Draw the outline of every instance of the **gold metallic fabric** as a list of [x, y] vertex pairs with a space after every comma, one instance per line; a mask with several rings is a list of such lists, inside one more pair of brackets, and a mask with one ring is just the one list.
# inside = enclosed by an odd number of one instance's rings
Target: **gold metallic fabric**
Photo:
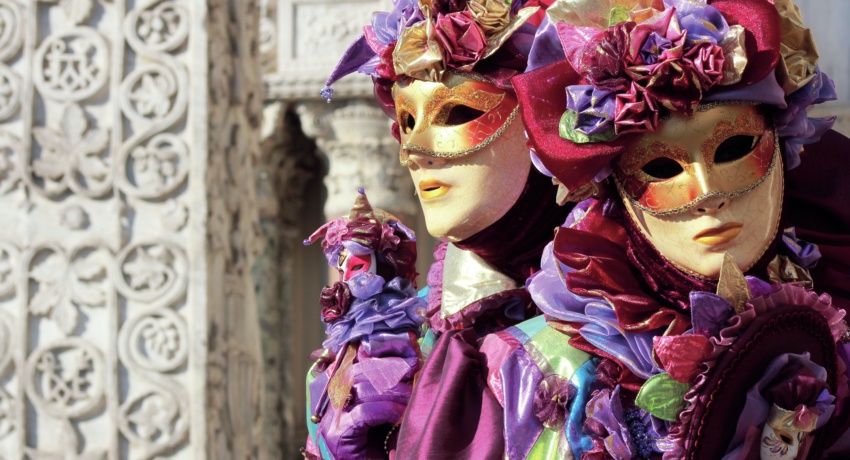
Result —
[[817, 63], [819, 57], [816, 45], [810, 29], [804, 26], [799, 8], [790, 0], [776, 0], [775, 4], [780, 14], [781, 20], [780, 26], [781, 36], [780, 52], [782, 57], [777, 67], [777, 78], [787, 96], [806, 84], [815, 76]]
[[399, 38], [393, 52], [394, 71], [399, 75], [406, 75], [420, 80], [436, 82], [441, 80], [445, 67], [442, 50], [436, 39], [436, 34], [433, 22], [427, 19], [405, 29]]
[[441, 317], [445, 318], [459, 312], [472, 303], [494, 294], [519, 287], [513, 279], [497, 271], [481, 258], [472, 252], [459, 249], [449, 242], [444, 261], [443, 287], [442, 296]]

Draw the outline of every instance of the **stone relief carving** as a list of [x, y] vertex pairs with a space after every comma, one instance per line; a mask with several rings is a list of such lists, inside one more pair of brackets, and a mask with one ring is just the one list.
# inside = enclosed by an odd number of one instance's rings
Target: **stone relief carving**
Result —
[[[250, 190], [251, 152], [258, 141], [262, 81], [252, 66], [259, 61], [251, 45], [258, 35], [254, 2], [223, 0], [0, 0], [0, 449], [0, 458], [131, 459], [255, 458], [257, 454], [261, 372], [256, 319], [249, 269], [255, 253], [256, 198], [241, 191]], [[204, 442], [217, 427], [225, 427], [234, 445], [221, 450]], [[221, 375], [207, 369], [208, 362], [220, 362]], [[228, 14], [233, 8], [242, 11], [238, 25]], [[212, 62], [232, 52], [240, 54], [227, 62]], [[223, 403], [210, 406], [214, 393]], [[212, 260], [224, 253], [226, 261]]]

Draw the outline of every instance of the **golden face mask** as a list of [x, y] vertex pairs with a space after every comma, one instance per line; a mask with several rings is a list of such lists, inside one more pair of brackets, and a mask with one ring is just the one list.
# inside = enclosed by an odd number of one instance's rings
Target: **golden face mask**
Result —
[[718, 196], [733, 197], [746, 193], [761, 184], [774, 166], [779, 152], [779, 144], [775, 130], [767, 126], [763, 117], [755, 106], [744, 109], [712, 111], [711, 115], [703, 111], [695, 112], [694, 118], [702, 117], [708, 129], [687, 132], [665, 133], [663, 129], [642, 135], [614, 165], [614, 176], [620, 193], [645, 212], [657, 216], [677, 213], [691, 208], [708, 198]]
[[474, 75], [451, 72], [446, 74], [441, 83], [410, 79], [398, 82], [393, 87], [393, 98], [395, 103], [401, 139], [401, 162], [405, 165], [407, 152], [416, 153], [443, 158], [452, 158], [470, 154], [488, 145], [502, 133], [516, 115], [519, 106], [515, 96]]

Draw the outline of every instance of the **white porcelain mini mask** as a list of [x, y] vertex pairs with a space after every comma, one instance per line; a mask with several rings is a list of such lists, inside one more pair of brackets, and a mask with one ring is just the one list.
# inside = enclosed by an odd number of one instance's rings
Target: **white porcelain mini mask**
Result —
[[742, 271], [748, 271], [765, 252], [776, 234], [781, 212], [784, 174], [775, 134], [757, 107], [746, 105], [722, 105], [698, 111], [688, 118], [676, 112], [655, 131], [643, 134], [635, 140], [615, 165], [615, 178], [629, 216], [648, 240], [667, 260], [685, 272], [698, 277], [717, 279], [725, 252], [730, 253]]
[[817, 415], [801, 426], [795, 412], [781, 408], [777, 404], [772, 404], [762, 432], [760, 448], [760, 460], [795, 459], [800, 449], [800, 445], [809, 433], [816, 429]]
[[[434, 236], [452, 241], [461, 241], [488, 227], [507, 213], [518, 199], [525, 186], [531, 165], [522, 123], [515, 118], [503, 124], [496, 123], [501, 130], [499, 135], [477, 142], [474, 150], [458, 156], [436, 156], [432, 153], [404, 148], [415, 133], [417, 145], [437, 145], [430, 143], [429, 136], [439, 134], [449, 128], [429, 129], [407, 135], [402, 133], [402, 164], [407, 164], [422, 207], [428, 232]], [[442, 84], [415, 80], [394, 92], [397, 102], [400, 97], [418, 101], [417, 106], [428, 107], [430, 98], [445, 91], [436, 91], [432, 86]], [[505, 96], [483, 116], [514, 108], [516, 103], [509, 93], [500, 91]], [[489, 84], [475, 81], [477, 91]], [[420, 119], [425, 120], [425, 112], [419, 109]], [[512, 105], [502, 107], [507, 99]]]

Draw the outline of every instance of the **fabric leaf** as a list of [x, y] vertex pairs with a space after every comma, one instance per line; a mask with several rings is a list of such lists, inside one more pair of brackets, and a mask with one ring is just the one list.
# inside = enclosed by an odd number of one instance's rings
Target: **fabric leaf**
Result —
[[676, 420], [678, 414], [685, 406], [684, 396], [690, 387], [688, 384], [675, 381], [666, 372], [655, 375], [645, 382], [639, 391], [635, 401], [635, 404], [660, 419], [672, 422]]

